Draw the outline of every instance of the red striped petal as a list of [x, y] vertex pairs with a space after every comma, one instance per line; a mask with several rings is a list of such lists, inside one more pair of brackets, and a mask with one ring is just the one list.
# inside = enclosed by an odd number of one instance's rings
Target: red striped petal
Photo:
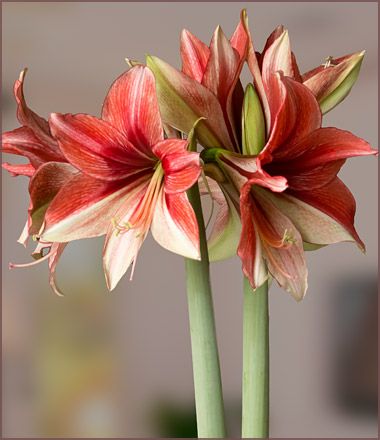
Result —
[[29, 177], [33, 176], [36, 170], [31, 164], [15, 164], [13, 165], [6, 162], [2, 164], [2, 167], [8, 171], [12, 176], [17, 176], [21, 175]]
[[307, 289], [307, 268], [304, 254], [302, 237], [289, 218], [285, 215], [265, 196], [265, 192], [258, 189], [254, 189], [254, 209], [253, 213], [263, 248], [263, 255], [266, 261], [269, 271], [279, 284], [283, 288], [290, 293], [298, 301], [304, 297]]
[[176, 193], [183, 192], [190, 188], [199, 178], [201, 171], [199, 159], [199, 153], [185, 151], [181, 153], [173, 153], [165, 156], [162, 162], [165, 175], [164, 186], [166, 193]]
[[182, 72], [200, 83], [202, 82], [203, 77], [210, 54], [210, 48], [188, 30], [184, 29], [181, 34], [180, 50], [182, 61]]
[[163, 139], [163, 129], [161, 121], [156, 93], [155, 79], [151, 71], [146, 67], [141, 65], [137, 65], [119, 77], [112, 85], [104, 102], [102, 113], [102, 118], [110, 123], [128, 138], [131, 143], [137, 147], [140, 151], [149, 156], [151, 155], [151, 147]]
[[30, 181], [29, 190], [31, 203], [28, 212], [30, 221], [29, 224], [29, 235], [38, 234], [43, 223], [45, 214], [51, 202], [63, 186], [71, 180], [74, 175], [78, 173], [78, 171], [68, 163], [50, 162], [41, 166]]
[[238, 255], [242, 261], [242, 269], [244, 274], [248, 279], [253, 289], [260, 287], [265, 282], [268, 277], [268, 273], [265, 262], [263, 258], [263, 252], [261, 242], [253, 220], [254, 211], [253, 210], [254, 205], [251, 197], [246, 191], [245, 198], [245, 203], [242, 204], [240, 209], [241, 215], [242, 228], [240, 240], [238, 247]]
[[45, 148], [50, 150], [56, 154], [60, 154], [56, 141], [52, 138], [48, 123], [45, 119], [37, 115], [36, 113], [29, 109], [26, 103], [24, 95], [23, 86], [27, 69], [24, 69], [20, 74], [19, 79], [15, 81], [14, 90], [14, 94], [18, 105], [17, 110], [17, 116], [20, 124], [31, 129], [36, 137], [41, 143], [45, 145]]
[[336, 177], [334, 180], [327, 185], [312, 191], [296, 191], [288, 190], [287, 192], [291, 195], [308, 204], [335, 220], [350, 234], [357, 243], [360, 249], [364, 250], [365, 246], [356, 232], [354, 225], [354, 220], [356, 208], [356, 203], [352, 194], [339, 178]]
[[152, 233], [154, 238], [162, 247], [185, 257], [195, 259], [200, 259], [199, 239], [198, 226], [194, 211], [187, 197], [186, 193], [176, 194], [167, 194], [163, 191], [161, 191], [155, 210], [151, 227]]
[[37, 137], [35, 135], [31, 128], [24, 126], [11, 131], [6, 132], [2, 134], [2, 151], [6, 153], [13, 154], [26, 157], [35, 168], [46, 162], [51, 161], [59, 162], [66, 161], [63, 155], [59, 150], [57, 144], [57, 149], [53, 150], [49, 148]]
[[45, 216], [45, 226], [41, 238], [47, 241], [66, 242], [73, 240], [97, 236], [105, 234], [115, 214], [122, 204], [128, 200], [128, 196], [141, 186], [149, 183], [150, 174], [134, 180], [106, 182], [92, 178], [86, 175], [80, 174], [71, 179], [59, 192], [50, 205]]
[[285, 155], [287, 151], [287, 145], [290, 143], [295, 143], [300, 139], [318, 129], [321, 125], [321, 112], [317, 101], [309, 89], [301, 84], [280, 74], [273, 74], [271, 77], [271, 91], [268, 96], [272, 114], [273, 124], [271, 131], [270, 137], [265, 147], [260, 154], [260, 160], [264, 163], [271, 161], [275, 155]]
[[[205, 72], [203, 77], [202, 84], [214, 93], [221, 105], [226, 123], [231, 139], [233, 139], [236, 146], [236, 152], [239, 141], [237, 134], [236, 119], [241, 123], [240, 115], [239, 113], [238, 118], [234, 118], [234, 112], [232, 108], [232, 102], [233, 94], [235, 90], [242, 67], [244, 59], [240, 59], [239, 52], [233, 48], [231, 44], [224, 34], [220, 27], [218, 26], [212, 38], [210, 49], [210, 55]], [[242, 102], [243, 94], [241, 85], [239, 82], [240, 90], [240, 97]]]
[[113, 127], [107, 122], [91, 116], [82, 114], [74, 115], [70, 115], [52, 114], [50, 120], [51, 129], [58, 141], [61, 149], [69, 161], [80, 170], [92, 177], [104, 180], [120, 180], [144, 168], [152, 166], [153, 161], [138, 153], [134, 147], [128, 141], [125, 136]]

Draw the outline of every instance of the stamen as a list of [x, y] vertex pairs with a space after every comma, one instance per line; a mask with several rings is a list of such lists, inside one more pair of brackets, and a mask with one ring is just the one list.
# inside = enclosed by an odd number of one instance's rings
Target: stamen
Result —
[[156, 203], [162, 186], [162, 182], [164, 175], [162, 165], [159, 161], [157, 166], [156, 166], [150, 182], [146, 191], [141, 201], [136, 207], [127, 222], [123, 222], [121, 223], [114, 218], [111, 219], [112, 224], [116, 232], [116, 237], [120, 234], [125, 233], [132, 229], [138, 230], [137, 237], [149, 229], [152, 219]]
[[326, 56], [325, 63], [321, 65], [325, 66], [323, 67], [326, 68], [327, 68], [331, 66], [332, 64], [333, 58], [332, 56], [328, 56], [327, 58]]

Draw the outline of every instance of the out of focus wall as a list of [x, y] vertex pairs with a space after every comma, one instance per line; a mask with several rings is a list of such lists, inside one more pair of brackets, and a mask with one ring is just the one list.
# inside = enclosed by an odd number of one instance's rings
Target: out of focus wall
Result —
[[[14, 437], [49, 436], [139, 437], [190, 436], [194, 434], [191, 360], [182, 259], [161, 249], [149, 238], [140, 254], [133, 282], [124, 279], [112, 294], [107, 293], [101, 267], [101, 239], [74, 243], [68, 246], [58, 270], [58, 280], [66, 295], [62, 299], [49, 291], [46, 266], [8, 272], [8, 262], [28, 261], [29, 253], [15, 242], [25, 221], [27, 205], [27, 180], [3, 174], [3, 380], [4, 436]], [[260, 50], [270, 32], [280, 23], [288, 27], [293, 48], [303, 71], [322, 63], [327, 56], [367, 49], [360, 77], [349, 98], [326, 117], [324, 124], [348, 129], [377, 146], [377, 4], [373, 3], [107, 3], [58, 3], [3, 3], [3, 130], [17, 127], [12, 87], [22, 67], [29, 66], [25, 89], [28, 104], [44, 117], [51, 112], [82, 112], [98, 115], [108, 87], [126, 67], [124, 57], [143, 60], [146, 53], [154, 54], [179, 67], [179, 31], [185, 27], [205, 41], [209, 41], [215, 25], [220, 24], [228, 35], [234, 30], [241, 8], [247, 7], [256, 47]], [[358, 200], [357, 229], [367, 245], [367, 254], [363, 255], [351, 244], [340, 244], [309, 254], [309, 291], [304, 301], [298, 304], [276, 286], [271, 288], [271, 437], [376, 437], [377, 341], [376, 337], [377, 209], [377, 166], [375, 158], [362, 158], [348, 163], [341, 175]], [[231, 436], [239, 436], [239, 403], [240, 399], [242, 300], [240, 263], [236, 258], [213, 265], [212, 274], [223, 379]]]

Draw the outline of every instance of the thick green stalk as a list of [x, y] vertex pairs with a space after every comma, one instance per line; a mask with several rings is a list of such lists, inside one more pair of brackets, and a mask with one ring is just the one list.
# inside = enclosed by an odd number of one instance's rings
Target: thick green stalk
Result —
[[225, 430], [224, 411], [220, 368], [217, 344], [212, 296], [209, 271], [209, 262], [205, 229], [198, 185], [196, 184], [187, 193], [197, 217], [200, 235], [201, 261], [186, 259], [186, 267], [187, 289], [192, 355], [198, 435], [199, 438], [223, 438], [226, 434]]
[[267, 438], [269, 434], [269, 322], [268, 299], [268, 284], [267, 282], [255, 291], [253, 291], [246, 277], [244, 283], [243, 337], [243, 370], [242, 393], [242, 438]]

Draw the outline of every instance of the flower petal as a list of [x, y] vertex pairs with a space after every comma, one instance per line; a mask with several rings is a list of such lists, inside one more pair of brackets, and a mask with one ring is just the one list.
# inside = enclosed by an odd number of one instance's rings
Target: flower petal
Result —
[[153, 146], [152, 150], [156, 157], [162, 160], [166, 155], [176, 153], [182, 153], [186, 151], [188, 146], [188, 141], [176, 138], [169, 138], [159, 142]]
[[199, 153], [186, 151], [181, 153], [173, 153], [165, 156], [162, 162], [165, 175], [164, 184], [165, 193], [171, 194], [183, 192], [190, 188], [195, 183], [196, 183], [200, 175], [201, 171], [199, 160]]
[[248, 66], [251, 73], [253, 77], [253, 82], [259, 96], [263, 109], [265, 117], [266, 125], [266, 131], [268, 135], [271, 124], [271, 114], [269, 106], [268, 101], [264, 87], [263, 81], [259, 64], [253, 44], [248, 24], [248, 17], [245, 9], [243, 9], [241, 13], [241, 22], [248, 36], [247, 61]]
[[263, 256], [263, 252], [260, 238], [258, 234], [257, 228], [254, 223], [253, 217], [254, 213], [254, 204], [247, 187], [245, 187], [245, 191], [243, 194], [244, 203], [240, 204], [241, 219], [242, 227], [240, 240], [238, 246], [238, 255], [242, 261], [242, 269], [244, 274], [248, 279], [253, 289], [260, 287], [268, 278], [268, 271]]
[[182, 72], [200, 83], [202, 82], [203, 77], [210, 54], [210, 48], [188, 30], [184, 29], [181, 34], [180, 50], [182, 61]]
[[13, 165], [6, 162], [2, 164], [2, 167], [8, 171], [13, 177], [21, 175], [29, 177], [33, 176], [36, 170], [31, 164], [13, 164]]
[[18, 105], [17, 110], [17, 116], [20, 124], [31, 129], [33, 133], [40, 142], [45, 145], [46, 149], [50, 150], [54, 153], [59, 155], [60, 153], [57, 144], [51, 135], [48, 123], [45, 119], [39, 116], [34, 112], [28, 108], [24, 97], [23, 86], [27, 69], [24, 69], [20, 74], [19, 79], [15, 81], [14, 90], [15, 97]]
[[240, 59], [244, 61], [246, 59], [248, 47], [249, 39], [246, 29], [242, 21], [242, 19], [240, 19], [238, 24], [233, 34], [230, 39], [231, 46], [238, 52]]
[[148, 185], [150, 177], [149, 173], [139, 178], [123, 181], [108, 182], [97, 180], [83, 174], [77, 175], [62, 188], [50, 205], [45, 216], [45, 226], [40, 237], [45, 241], [66, 242], [78, 239], [93, 237], [105, 234], [107, 231], [112, 219], [122, 204], [128, 203], [128, 198], [133, 196], [135, 192]]
[[280, 71], [286, 76], [293, 78], [294, 76], [292, 59], [288, 31], [284, 29], [279, 36], [273, 40], [272, 44], [265, 50], [262, 61], [262, 74], [264, 85], [268, 89], [270, 82], [270, 78], [273, 73]]
[[168, 64], [156, 57], [147, 56], [147, 64], [154, 74], [156, 79], [157, 93], [162, 117], [164, 122], [181, 131], [188, 134], [191, 130], [195, 122], [202, 116], [207, 120], [201, 120], [198, 125], [197, 132], [200, 143], [206, 147], [213, 147], [217, 146], [229, 149], [233, 149], [232, 143], [224, 119], [222, 109], [216, 97], [208, 89], [186, 75], [180, 72]]
[[220, 27], [219, 25], [215, 31], [211, 43], [210, 50], [210, 54], [203, 79], [202, 84], [215, 94], [217, 97], [223, 108], [226, 104], [227, 96], [229, 92], [239, 65], [239, 54], [232, 46]]
[[322, 113], [326, 113], [336, 106], [346, 97], [357, 80], [365, 52], [366, 51], [362, 51], [329, 61], [329, 65], [327, 64], [319, 66], [303, 75], [303, 82], [313, 93], [320, 104]]
[[6, 132], [2, 134], [2, 151], [6, 153], [13, 154], [26, 157], [30, 162], [34, 168], [38, 168], [43, 163], [50, 161], [66, 161], [62, 153], [58, 149], [58, 145], [56, 152], [50, 149], [36, 137], [33, 131], [27, 127], [20, 127], [14, 130]]
[[67, 244], [68, 243], [53, 243], [49, 255], [48, 263], [49, 269], [49, 283], [53, 291], [59, 296], [64, 296], [60, 290], [57, 286], [55, 278], [55, 274], [57, 265], [60, 258]]
[[[337, 237], [332, 236], [331, 240], [335, 240], [340, 241], [345, 240], [356, 241], [360, 249], [364, 251], [366, 247], [356, 232], [354, 225], [354, 220], [356, 208], [355, 200], [351, 193], [339, 178], [336, 178], [327, 185], [312, 191], [296, 191], [288, 190], [287, 194], [312, 207], [316, 210], [320, 211], [319, 217], [324, 214], [337, 222], [341, 227], [336, 229]], [[312, 240], [304, 240], [311, 243], [324, 244], [317, 242], [322, 240], [317, 233]], [[342, 227], [349, 235], [345, 237], [341, 229]], [[323, 240], [328, 240], [325, 236]], [[318, 213], [312, 212], [316, 215]]]
[[[240, 151], [241, 127], [241, 111], [244, 94], [239, 78], [246, 56], [248, 45], [248, 36], [243, 25], [240, 20], [230, 43], [219, 26], [215, 30], [211, 43], [210, 50], [210, 54], [202, 82], [203, 86], [204, 85], [216, 95], [221, 105], [230, 137], [233, 141], [235, 146], [235, 151]], [[233, 45], [237, 46], [236, 50]]]
[[[113, 290], [128, 269], [132, 262], [135, 264], [138, 253], [146, 237], [148, 230], [142, 230], [133, 228], [124, 232], [120, 233], [111, 225], [109, 225], [103, 251], [103, 264], [107, 285], [109, 290]], [[127, 224], [136, 207], [142, 201], [147, 187], [141, 186], [128, 195], [128, 200], [120, 206], [119, 210], [115, 214], [115, 219], [121, 224]]]
[[29, 189], [31, 203], [28, 211], [30, 223], [29, 226], [29, 235], [38, 234], [44, 221], [44, 217], [50, 203], [60, 190], [78, 171], [68, 163], [52, 162], [48, 162], [41, 166], [30, 180]]
[[152, 166], [153, 161], [139, 154], [122, 133], [113, 128], [109, 123], [97, 118], [83, 114], [72, 115], [52, 114], [50, 120], [51, 129], [58, 141], [61, 149], [69, 161], [76, 167], [85, 173], [92, 177], [104, 180], [118, 180], [123, 179], [145, 167]]
[[298, 192], [293, 192], [292, 195], [288, 192], [277, 194], [272, 193], [264, 189], [265, 193], [265, 197], [269, 199], [278, 209], [290, 219], [300, 233], [304, 242], [321, 245], [325, 245], [345, 241], [355, 241], [355, 239], [349, 231], [340, 223], [335, 219], [331, 217], [326, 213], [303, 201], [297, 197]]
[[271, 93], [269, 100], [272, 112], [273, 124], [270, 137], [265, 147], [260, 154], [260, 159], [262, 163], [270, 162], [275, 155], [286, 154], [287, 149], [286, 145], [291, 142], [294, 143], [321, 127], [321, 114], [319, 106], [315, 98], [308, 88], [290, 78], [285, 77], [281, 74], [274, 74], [271, 78]]
[[236, 206], [226, 191], [220, 187], [216, 182], [209, 178], [207, 180], [211, 192], [211, 196], [218, 205], [218, 209], [214, 224], [208, 239], [208, 248], [210, 261], [217, 261], [229, 258], [236, 255], [241, 233], [241, 226], [240, 215]]
[[155, 209], [151, 228], [152, 234], [155, 239], [162, 247], [185, 257], [200, 260], [199, 237], [198, 226], [194, 211], [187, 197], [186, 193], [172, 194], [166, 194], [162, 189]]
[[120, 76], [112, 85], [104, 102], [102, 113], [102, 118], [110, 123], [128, 138], [131, 143], [137, 147], [140, 151], [149, 156], [151, 155], [151, 147], [158, 142], [163, 139], [163, 130], [156, 93], [155, 79], [151, 71], [146, 67], [142, 65], [136, 65], [127, 72]]
[[293, 142], [275, 150], [274, 156], [277, 162], [282, 162], [278, 166], [282, 168], [281, 171], [286, 173], [285, 168], [290, 169], [294, 173], [311, 168], [326, 164], [326, 163], [357, 156], [378, 155], [378, 151], [372, 148], [369, 143], [346, 130], [341, 130], [334, 127], [323, 127], [310, 133], [298, 141]]
[[187, 151], [188, 141], [177, 139], [167, 139], [160, 142], [153, 147], [153, 152], [161, 161], [165, 175], [165, 191], [168, 193], [184, 192], [188, 189], [197, 181], [201, 171], [199, 157], [199, 153]]
[[[266, 197], [264, 191], [256, 187], [254, 190], [254, 199], [255, 201], [253, 213], [260, 237], [262, 241], [263, 253], [269, 271], [279, 284], [283, 288], [290, 293], [298, 301], [302, 300], [307, 290], [307, 268], [304, 254], [302, 238], [299, 232], [289, 218], [285, 215]], [[267, 238], [267, 232], [270, 238], [274, 234], [279, 237], [283, 237], [283, 245], [272, 245]]]

